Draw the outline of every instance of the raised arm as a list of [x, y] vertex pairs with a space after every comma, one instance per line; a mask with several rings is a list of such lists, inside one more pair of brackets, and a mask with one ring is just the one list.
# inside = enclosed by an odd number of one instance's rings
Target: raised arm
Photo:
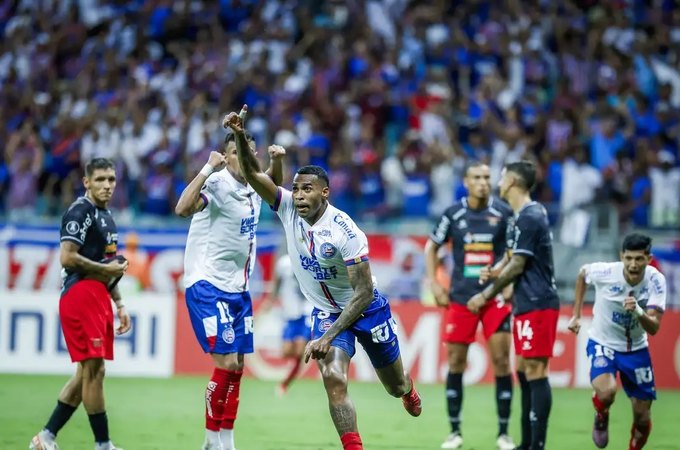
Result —
[[175, 213], [182, 217], [188, 217], [204, 209], [207, 203], [204, 197], [199, 194], [209, 176], [214, 172], [222, 169], [226, 164], [226, 157], [220, 152], [212, 151], [206, 164], [183, 191], [179, 199], [175, 208]]
[[282, 146], [276, 145], [272, 145], [268, 147], [268, 152], [270, 159], [270, 163], [269, 167], [265, 173], [269, 176], [276, 185], [280, 187], [283, 182], [283, 159], [286, 154], [286, 150]]
[[277, 186], [273, 180], [261, 170], [257, 159], [247, 143], [243, 122], [247, 108], [245, 104], [240, 115], [233, 112], [229, 113], [223, 120], [223, 126], [231, 128], [234, 133], [240, 167], [244, 177], [247, 181], [264, 201], [271, 205], [275, 203], [278, 190]]
[[347, 267], [350, 281], [354, 294], [352, 298], [332, 326], [326, 331], [322, 337], [316, 340], [309, 342], [306, 348], [304, 358], [306, 363], [311, 358], [315, 359], [323, 359], [330, 349], [331, 343], [335, 337], [354, 323], [362, 314], [371, 303], [374, 297], [373, 290], [373, 285], [369, 261], [358, 263]]

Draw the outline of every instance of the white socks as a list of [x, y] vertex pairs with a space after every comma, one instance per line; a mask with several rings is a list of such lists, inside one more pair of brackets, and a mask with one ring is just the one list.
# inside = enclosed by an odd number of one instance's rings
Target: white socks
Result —
[[235, 450], [234, 441], [234, 435], [233, 430], [225, 429], [221, 429], [219, 433], [220, 439], [222, 443], [224, 450]]
[[56, 437], [53, 433], [46, 429], [44, 429], [39, 432], [40, 437], [43, 441], [50, 442], [50, 443], [54, 442], [54, 441]]

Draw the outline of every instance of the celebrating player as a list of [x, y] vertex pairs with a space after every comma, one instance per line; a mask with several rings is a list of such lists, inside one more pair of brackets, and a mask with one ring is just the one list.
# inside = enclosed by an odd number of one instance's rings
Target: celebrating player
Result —
[[235, 133], [239, 159], [245, 178], [262, 197], [277, 213], [283, 225], [295, 275], [305, 296], [315, 307], [312, 313], [312, 339], [305, 349], [305, 361], [316, 358], [328, 397], [330, 414], [345, 450], [363, 450], [363, 445], [357, 428], [355, 408], [347, 392], [348, 367], [355, 350], [355, 340], [359, 340], [369, 356], [379, 378], [390, 395], [402, 398], [404, 406], [411, 415], [418, 416], [421, 412], [421, 401], [412, 381], [403, 370], [395, 328], [388, 301], [374, 287], [368, 257], [367, 237], [346, 214], [329, 204], [329, 180], [325, 170], [317, 166], [306, 166], [299, 169], [294, 177], [292, 192], [276, 186], [259, 168], [256, 158], [248, 151], [241, 116], [231, 112], [223, 121], [223, 125], [231, 128]]
[[[202, 450], [234, 450], [233, 429], [239, 402], [240, 383], [244, 366], [243, 354], [253, 353], [253, 327], [252, 306], [248, 283], [255, 259], [256, 232], [260, 211], [261, 199], [247, 183], [242, 174], [236, 152], [235, 135], [227, 134], [222, 152], [212, 151], [207, 163], [183, 191], [174, 211], [182, 217], [193, 215], [188, 234], [184, 262], [184, 276], [186, 302], [194, 331], [203, 350], [211, 355], [215, 367], [205, 393], [206, 436]], [[271, 183], [281, 183], [283, 147], [269, 147]], [[254, 141], [247, 135], [248, 150], [254, 155]]]
[[591, 364], [590, 377], [594, 391], [592, 401], [596, 411], [592, 435], [593, 441], [598, 448], [605, 448], [608, 443], [609, 408], [613, 404], [617, 389], [616, 376], [619, 372], [624, 390], [631, 400], [633, 414], [629, 450], [643, 449], [651, 430], [651, 405], [656, 396], [652, 365], [648, 347], [647, 333], [653, 335], [658, 332], [666, 301], [666, 281], [664, 275], [650, 265], [651, 237], [635, 233], [626, 236], [623, 242], [619, 262], [586, 264], [580, 269], [576, 282], [574, 312], [568, 327], [576, 335], [580, 329], [581, 312], [587, 285], [594, 284], [596, 290], [592, 325], [589, 331], [587, 354]]
[[286, 323], [283, 332], [283, 345], [282, 352], [284, 357], [292, 362], [291, 368], [287, 376], [277, 387], [276, 391], [279, 396], [285, 395], [290, 385], [300, 372], [304, 351], [310, 335], [310, 323], [311, 305], [306, 301], [293, 272], [292, 263], [289, 255], [285, 254], [277, 259], [274, 270], [275, 280], [275, 285], [272, 293], [260, 308], [269, 309], [275, 300], [281, 305]]
[[474, 311], [478, 310], [502, 291], [504, 287], [514, 282], [513, 310], [514, 316], [514, 346], [517, 357], [517, 374], [520, 382], [522, 401], [522, 443], [518, 448], [522, 450], [537, 450], [545, 448], [548, 422], [552, 401], [551, 389], [548, 378], [548, 363], [553, 351], [559, 312], [559, 302], [554, 279], [552, 239], [545, 207], [530, 199], [530, 192], [535, 183], [536, 169], [532, 162], [523, 161], [507, 164], [503, 170], [499, 184], [501, 197], [509, 203], [515, 214], [510, 221], [507, 246], [511, 253], [490, 269], [483, 270], [479, 280], [484, 281], [490, 278], [496, 280], [469, 300], [467, 307]]
[[113, 161], [103, 158], [95, 158], [86, 165], [83, 181], [87, 193], [71, 204], [62, 218], [60, 234], [60, 261], [63, 268], [64, 277], [59, 306], [59, 316], [66, 344], [72, 361], [77, 363], [76, 373], [62, 389], [55, 408], [47, 424], [31, 441], [29, 448], [35, 450], [57, 450], [56, 436], [82, 402], [86, 410], [95, 440], [95, 450], [120, 450], [110, 441], [103, 385], [105, 370], [104, 359], [113, 360], [114, 329], [112, 299], [116, 306], [120, 325], [116, 330], [116, 335], [126, 333], [130, 328], [130, 319], [115, 283], [123, 276], [128, 264], [123, 258], [116, 258], [118, 236], [115, 222], [107, 207], [117, 182]]
[[[478, 283], [482, 268], [496, 263], [503, 259], [506, 246], [506, 230], [508, 218], [513, 214], [508, 205], [491, 197], [490, 172], [488, 165], [476, 162], [468, 166], [465, 172], [464, 182], [469, 195], [447, 209], [439, 220], [426, 244], [425, 251], [427, 273], [438, 305], [448, 307], [444, 340], [447, 344], [449, 367], [446, 386], [446, 393], [451, 433], [440, 447], [446, 449], [460, 449], [463, 444], [460, 423], [463, 395], [462, 377], [465, 369], [469, 344], [474, 342], [478, 325], [481, 320], [493, 363], [496, 380], [496, 398], [499, 428], [497, 447], [501, 450], [513, 450], [515, 446], [508, 434], [508, 425], [512, 395], [512, 381], [509, 358], [511, 339], [511, 309], [502, 296], [490, 299], [477, 313], [467, 309], [467, 301], [471, 296], [481, 292], [485, 285]], [[437, 279], [438, 250], [448, 241], [452, 242], [454, 264], [450, 293]]]

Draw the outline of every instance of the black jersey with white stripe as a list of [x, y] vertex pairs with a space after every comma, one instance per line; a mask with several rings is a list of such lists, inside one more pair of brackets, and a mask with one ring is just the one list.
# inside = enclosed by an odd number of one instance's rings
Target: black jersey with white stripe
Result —
[[527, 258], [523, 272], [514, 281], [513, 313], [520, 314], [536, 310], [559, 309], [559, 300], [555, 284], [552, 241], [552, 234], [549, 227], [547, 212], [541, 203], [533, 202], [528, 203], [516, 214], [509, 221], [508, 241], [507, 245], [513, 254], [519, 254]]
[[512, 213], [511, 208], [505, 203], [497, 199], [490, 198], [486, 206], [480, 209], [473, 209], [468, 206], [467, 198], [463, 198], [445, 211], [440, 218], [429, 238], [438, 245], [442, 245], [448, 242], [452, 243], [454, 265], [451, 277], [450, 298], [452, 302], [465, 305], [469, 298], [482, 291], [487, 285], [479, 283], [480, 273], [483, 267], [494, 264], [502, 258], [506, 247], [506, 236], [507, 222]]

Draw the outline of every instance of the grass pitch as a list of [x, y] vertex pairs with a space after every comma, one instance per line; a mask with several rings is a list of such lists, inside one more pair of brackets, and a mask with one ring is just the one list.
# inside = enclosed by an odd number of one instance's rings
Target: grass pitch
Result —
[[[203, 440], [203, 395], [207, 378], [177, 377], [170, 379], [109, 378], [106, 382], [107, 408], [112, 439], [126, 450], [199, 450]], [[275, 383], [246, 379], [242, 386], [240, 407], [235, 433], [238, 450], [319, 450], [342, 449], [328, 414], [325, 393], [319, 380], [298, 381], [284, 398], [274, 396]], [[366, 449], [438, 449], [448, 430], [442, 385], [419, 385], [424, 404], [424, 413], [418, 418], [411, 418], [403, 409], [400, 400], [389, 397], [379, 384], [355, 383], [350, 384], [350, 393], [357, 407], [359, 427]], [[68, 377], [50, 376], [0, 375], [0, 450], [26, 449], [30, 439], [46, 422], [55, 404], [57, 394]], [[595, 448], [590, 438], [593, 413], [588, 390], [555, 389], [547, 449], [566, 450]], [[465, 389], [463, 421], [464, 449], [494, 450], [497, 427], [493, 386], [473, 386]], [[655, 450], [680, 449], [680, 440], [675, 433], [680, 392], [662, 391], [653, 407], [653, 432], [646, 448]], [[58, 436], [58, 442], [62, 450], [90, 450], [94, 445], [86, 416], [82, 406]], [[630, 403], [621, 391], [612, 412], [609, 449], [627, 449], [631, 416]], [[515, 440], [519, 442], [519, 391], [516, 385], [510, 432]]]

